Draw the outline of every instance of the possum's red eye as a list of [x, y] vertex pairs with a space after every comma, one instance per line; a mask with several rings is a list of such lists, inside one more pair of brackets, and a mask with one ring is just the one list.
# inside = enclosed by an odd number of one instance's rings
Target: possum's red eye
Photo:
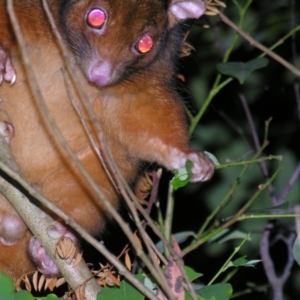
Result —
[[141, 54], [146, 53], [150, 51], [153, 45], [153, 40], [151, 36], [147, 34], [146, 34], [140, 38], [137, 42], [136, 46], [136, 50]]
[[103, 26], [106, 20], [106, 15], [104, 11], [98, 8], [93, 8], [92, 11], [91, 9], [87, 15], [87, 23], [90, 27], [94, 28], [99, 29]]

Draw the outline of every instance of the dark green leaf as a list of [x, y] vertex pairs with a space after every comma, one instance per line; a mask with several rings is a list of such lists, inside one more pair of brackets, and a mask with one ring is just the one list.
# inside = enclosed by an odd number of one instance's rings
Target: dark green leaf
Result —
[[198, 278], [204, 275], [195, 271], [191, 268], [187, 266], [186, 266], [184, 267], [190, 281], [193, 281]]
[[268, 65], [268, 60], [265, 58], [258, 58], [253, 60], [252, 60], [245, 63], [243, 62], [233, 62], [221, 63], [217, 64], [217, 70], [222, 74], [230, 76], [235, 78], [239, 80], [240, 84], [243, 84], [247, 77], [254, 71], [258, 69], [260, 69]]
[[297, 237], [294, 242], [293, 249], [293, 255], [295, 260], [298, 264], [300, 267], [300, 241], [299, 237]]
[[247, 213], [250, 214], [248, 213], [254, 214], [252, 213], [259, 214], [271, 214], [284, 213], [289, 207], [289, 202], [284, 202], [283, 204], [276, 206], [266, 208], [256, 211], [252, 211]]
[[205, 151], [204, 152], [216, 166], [220, 165], [219, 161], [217, 159], [212, 153]]
[[8, 276], [1, 272], [0, 273], [0, 299], [7, 300], [11, 300], [15, 289], [14, 288], [13, 282]]
[[97, 295], [97, 299], [102, 300], [130, 300], [134, 299], [135, 300], [143, 300], [145, 296], [129, 283], [124, 280], [120, 282], [120, 287], [104, 287]]
[[246, 257], [247, 256], [243, 256], [233, 261], [230, 261], [226, 267], [226, 269], [230, 267], [255, 267], [256, 264], [262, 261], [260, 260], [252, 260], [248, 261]]
[[[221, 239], [219, 240], [218, 241], [219, 245], [221, 243], [227, 242], [228, 240], [237, 239], [245, 239], [243, 238], [247, 237], [248, 233], [243, 232], [239, 230], [236, 230], [232, 232], [227, 235]], [[249, 238], [248, 236], [248, 240], [251, 240], [250, 236]]]
[[154, 294], [156, 294], [157, 290], [157, 286], [156, 285], [152, 280], [151, 278], [147, 277], [145, 277], [144, 281], [144, 285]]
[[[183, 231], [185, 232], [180, 232], [173, 235], [175, 239], [178, 243], [179, 244], [185, 242], [188, 238], [193, 237], [193, 238], [197, 238], [197, 236], [195, 232], [191, 231]], [[157, 249], [162, 253], [164, 250], [164, 245], [162, 241], [159, 241], [156, 245]]]
[[197, 238], [197, 236], [195, 232], [191, 231], [182, 231], [184, 232], [180, 232], [176, 233], [173, 235], [176, 240], [178, 243], [179, 244], [185, 242], [188, 238], [192, 237]]
[[204, 287], [198, 291], [195, 292], [200, 296], [205, 299], [210, 299], [213, 297], [217, 300], [227, 300], [231, 297], [232, 293], [232, 288], [230, 284], [226, 283], [218, 283], [220, 284], [216, 284]]
[[238, 267], [239, 266], [244, 265], [248, 263], [248, 261], [246, 257], [247, 256], [242, 256], [244, 257], [241, 257], [237, 259], [232, 262], [234, 266]]
[[44, 299], [47, 300], [54, 300], [63, 299], [58, 297], [54, 294], [51, 294], [47, 295], [48, 296]]
[[14, 300], [33, 300], [35, 299], [30, 292], [29, 292], [25, 290], [21, 290], [23, 291], [16, 292], [13, 297], [13, 298], [10, 299]]
[[230, 229], [226, 228], [224, 229], [215, 235], [211, 238], [210, 237], [209, 242], [212, 242], [218, 239], [227, 233], [229, 230]]

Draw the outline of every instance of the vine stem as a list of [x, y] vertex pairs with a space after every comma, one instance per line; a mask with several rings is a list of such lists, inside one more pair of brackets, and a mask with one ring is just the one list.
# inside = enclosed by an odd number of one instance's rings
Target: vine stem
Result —
[[243, 165], [247, 165], [255, 163], [259, 163], [263, 161], [270, 160], [277, 160], [281, 161], [283, 160], [283, 156], [281, 155], [270, 155], [270, 156], [258, 158], [259, 159], [254, 159], [246, 161], [232, 162], [233, 163], [224, 164], [216, 166], [216, 169], [221, 169], [229, 167]]
[[182, 251], [183, 256], [184, 256], [201, 245], [202, 244], [226, 228], [230, 227], [232, 225], [236, 222], [237, 222], [240, 216], [244, 214], [244, 213], [253, 203], [256, 200], [263, 190], [265, 190], [268, 186], [277, 176], [281, 169], [281, 165], [279, 165], [277, 169], [274, 173], [271, 178], [270, 178], [263, 184], [261, 184], [253, 195], [248, 201], [237, 213], [234, 217], [214, 230], [210, 231], [205, 234], [200, 238], [191, 243], [189, 246]]
[[237, 221], [240, 221], [248, 219], [263, 219], [267, 218], [268, 219], [273, 218], [271, 219], [280, 218], [300, 218], [300, 214], [256, 214], [258, 215], [252, 214], [247, 214], [239, 217]]
[[243, 245], [249, 238], [250, 234], [248, 234], [243, 240], [239, 246], [234, 248], [234, 250], [232, 254], [230, 256], [217, 273], [211, 280], [207, 285], [208, 286], [212, 284], [217, 278], [223, 272], [227, 269], [227, 267], [231, 260], [234, 256], [240, 249]]

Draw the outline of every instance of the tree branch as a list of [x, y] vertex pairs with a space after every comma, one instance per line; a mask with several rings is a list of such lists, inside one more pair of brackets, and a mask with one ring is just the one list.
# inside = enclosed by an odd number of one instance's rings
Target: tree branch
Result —
[[[92, 276], [92, 274], [83, 260], [80, 263], [78, 271], [74, 269], [72, 265], [67, 260], [63, 260], [58, 257], [54, 257], [53, 254], [57, 240], [51, 239], [48, 235], [48, 230], [54, 221], [39, 208], [31, 203], [18, 189], [1, 177], [0, 178], [0, 192], [3, 194], [16, 210], [34, 235], [41, 243], [50, 257], [57, 265], [71, 287], [74, 291], [81, 286], [81, 284], [85, 283], [85, 293], [86, 299], [95, 299], [100, 287], [96, 281]], [[21, 173], [11, 154], [9, 147], [2, 136], [0, 139], [0, 159], [1, 163], [6, 165], [16, 172]], [[39, 227], [35, 225], [39, 223]], [[86, 280], [91, 278], [91, 280]]]

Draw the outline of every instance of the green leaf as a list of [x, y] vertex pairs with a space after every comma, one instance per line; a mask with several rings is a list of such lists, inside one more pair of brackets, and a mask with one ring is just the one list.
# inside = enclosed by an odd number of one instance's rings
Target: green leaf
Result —
[[0, 299], [3, 300], [11, 300], [15, 289], [14, 290], [14, 285], [12, 280], [6, 275], [4, 273], [0, 272]]
[[15, 289], [14, 290], [14, 286], [13, 282], [10, 277], [5, 274], [4, 273], [0, 271], [0, 288], [1, 292], [6, 292], [13, 293]]
[[216, 300], [227, 300], [231, 297], [232, 293], [232, 287], [230, 284], [226, 283], [220, 283], [212, 285], [203, 287], [203, 288], [196, 292], [199, 296], [205, 299], [212, 299], [213, 296]]
[[234, 62], [220, 63], [216, 66], [218, 71], [222, 74], [230, 76], [235, 78], [239, 80], [240, 84], [243, 84], [248, 76], [254, 71], [258, 69], [260, 69], [268, 65], [268, 60], [265, 58], [258, 58], [253, 60], [252, 60], [245, 63], [241, 62]]
[[10, 299], [14, 300], [33, 300], [35, 299], [30, 292], [29, 292], [25, 290], [21, 290], [23, 291], [16, 292], [13, 297], [13, 298]]
[[224, 229], [215, 235], [211, 238], [209, 240], [210, 243], [218, 239], [222, 236], [226, 234], [229, 230], [230, 229], [226, 228]]
[[[236, 239], [243, 239], [248, 236], [248, 234], [248, 233], [243, 232], [239, 230], [236, 230], [232, 232], [227, 235], [221, 239], [219, 240], [218, 241], [219, 244], [226, 242], [229, 240]], [[250, 239], [252, 238], [248, 237], [248, 240], [252, 240]]]
[[225, 270], [230, 267], [255, 267], [256, 264], [262, 261], [260, 260], [252, 260], [248, 261], [246, 257], [247, 256], [243, 256], [233, 261], [230, 261], [226, 267]]
[[193, 238], [197, 238], [197, 236], [195, 232], [193, 231], [184, 231], [176, 233], [173, 235], [176, 240], [178, 243], [179, 244], [185, 242], [188, 238], [193, 237]]
[[293, 246], [293, 255], [295, 260], [298, 264], [300, 267], [300, 242], [299, 235], [295, 240]]
[[193, 300], [193, 299], [185, 290], [185, 300]]
[[284, 203], [277, 206], [274, 206], [255, 211], [247, 212], [247, 215], [251, 213], [252, 214], [278, 214], [286, 212], [287, 209], [288, 211], [289, 206], [289, 202], [284, 202]]
[[216, 166], [220, 165], [219, 161], [217, 159], [212, 153], [205, 151], [204, 150], [204, 155], [205, 153]]
[[173, 185], [174, 190], [178, 190], [177, 189], [185, 186], [190, 180], [192, 176], [192, 172], [193, 162], [187, 159], [185, 167], [174, 170], [174, 176], [171, 181], [172, 187]]
[[[185, 300], [193, 300], [193, 299], [185, 290]], [[215, 297], [209, 298], [211, 299], [204, 298], [200, 296], [197, 298], [200, 300], [216, 300]]]
[[248, 262], [247, 258], [245, 257], [247, 256], [242, 256], [244, 257], [241, 257], [237, 259], [232, 262], [235, 267], [241, 266], [247, 264]]
[[251, 290], [264, 293], [266, 294], [269, 288], [269, 285], [268, 284], [258, 285], [256, 284], [258, 283], [252, 283], [254, 282], [247, 281], [246, 284], [247, 287], [251, 288]]
[[[173, 235], [175, 239], [178, 243], [179, 244], [184, 242], [190, 237], [197, 238], [197, 236], [195, 232], [191, 231], [182, 231], [184, 232], [180, 232]], [[164, 243], [161, 241], [160, 241], [156, 244], [156, 247], [162, 254], [164, 250]]]
[[[138, 300], [143, 300], [145, 296], [129, 283], [124, 280], [120, 282], [120, 287], [104, 287], [97, 295], [97, 300], [133, 300], [131, 299]], [[140, 279], [141, 274], [140, 276], [138, 276]]]
[[44, 299], [47, 300], [54, 300], [63, 299], [61, 298], [60, 298], [54, 294], [48, 294], [46, 298]]
[[34, 299], [39, 300], [63, 300], [63, 298], [56, 296], [58, 295], [53, 294], [49, 294], [45, 297], [37, 298]]
[[155, 283], [152, 283], [154, 282], [150, 279], [152, 278], [146, 277], [145, 277], [144, 281], [144, 285], [154, 294], [156, 294], [157, 290], [157, 287]]
[[257, 259], [255, 260], [251, 260], [247, 262], [248, 263], [243, 266], [247, 267], [255, 267], [256, 264], [261, 262], [263, 260], [259, 260]]
[[195, 271], [191, 268], [187, 266], [184, 267], [184, 268], [190, 281], [193, 281], [198, 278], [202, 276], [204, 275]]

